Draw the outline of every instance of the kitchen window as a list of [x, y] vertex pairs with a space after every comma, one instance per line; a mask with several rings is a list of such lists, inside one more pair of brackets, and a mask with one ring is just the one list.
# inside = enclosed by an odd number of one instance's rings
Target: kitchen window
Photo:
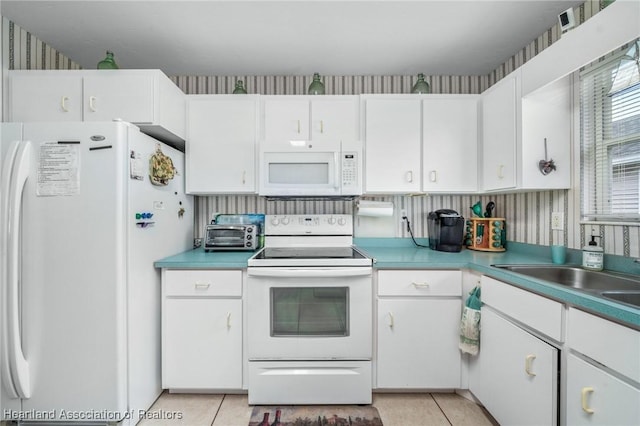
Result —
[[580, 75], [581, 157], [582, 211], [584, 219], [607, 221], [636, 221], [640, 218], [640, 42], [636, 40], [617, 52], [583, 70]]

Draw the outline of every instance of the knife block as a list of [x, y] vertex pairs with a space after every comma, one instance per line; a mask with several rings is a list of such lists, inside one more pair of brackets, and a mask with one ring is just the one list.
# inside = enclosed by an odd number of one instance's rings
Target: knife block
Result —
[[501, 252], [506, 250], [505, 246], [506, 240], [506, 220], [503, 218], [470, 218], [466, 220], [465, 244], [468, 249], [474, 250], [496, 252]]

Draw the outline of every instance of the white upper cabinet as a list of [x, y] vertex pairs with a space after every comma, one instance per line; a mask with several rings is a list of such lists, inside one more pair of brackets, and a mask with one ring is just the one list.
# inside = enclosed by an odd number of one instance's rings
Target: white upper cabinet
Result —
[[85, 95], [83, 114], [84, 121], [109, 121], [115, 118], [125, 119], [131, 122], [153, 122], [155, 104], [149, 101], [154, 99], [154, 76], [147, 74], [120, 75], [116, 73], [96, 74], [83, 76], [83, 88]]
[[498, 82], [482, 94], [483, 135], [482, 140], [482, 167], [483, 189], [487, 191], [516, 188], [516, 177], [517, 99], [518, 95], [517, 88], [517, 73], [514, 72]]
[[421, 186], [421, 98], [413, 97], [396, 98], [392, 97], [373, 98], [366, 98], [364, 102], [365, 130], [365, 193], [403, 193], [420, 192]]
[[261, 139], [268, 144], [279, 144], [297, 140], [321, 142], [325, 141], [336, 142], [351, 142], [359, 140], [359, 129], [358, 96], [336, 96], [329, 95], [325, 96], [262, 96], [262, 120]]
[[477, 161], [478, 129], [478, 107], [479, 95], [431, 95], [422, 101], [423, 181], [423, 190], [427, 192], [464, 193], [475, 193], [478, 189]]
[[180, 150], [184, 147], [185, 127], [185, 94], [167, 77], [159, 70], [60, 70], [30, 71], [10, 71], [9, 76], [9, 99], [8, 116], [10, 121], [22, 122], [45, 121], [108, 121], [119, 119], [138, 125], [143, 132], [173, 145]]
[[308, 100], [303, 97], [291, 97], [277, 96], [263, 99], [263, 135], [262, 139], [268, 142], [275, 142], [279, 143], [294, 140], [310, 140], [309, 131], [310, 105]]
[[256, 189], [256, 137], [258, 100], [256, 96], [248, 95], [189, 95], [187, 105], [188, 136], [186, 146], [186, 192], [194, 194], [235, 193], [254, 193]]
[[311, 99], [311, 116], [310, 129], [312, 141], [341, 141], [350, 142], [359, 141], [359, 96], [333, 96], [327, 99], [323, 97]]
[[[517, 69], [482, 94], [483, 135], [482, 140], [482, 175], [484, 191], [518, 191], [564, 189], [570, 188], [571, 170], [571, 157], [570, 153], [572, 117], [571, 86], [570, 75], [547, 85], [523, 97], [521, 95], [521, 69]], [[546, 169], [542, 172], [540, 164], [551, 161], [555, 170]]]
[[83, 79], [74, 73], [66, 73], [50, 72], [44, 73], [36, 72], [36, 78], [32, 72], [14, 72], [10, 72], [9, 99], [9, 108], [8, 115], [9, 121], [21, 122], [40, 121], [83, 121]]

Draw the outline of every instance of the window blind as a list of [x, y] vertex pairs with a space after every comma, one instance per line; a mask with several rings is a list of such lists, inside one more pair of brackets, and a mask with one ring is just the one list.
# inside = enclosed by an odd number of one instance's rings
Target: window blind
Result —
[[640, 220], [640, 69], [638, 69], [638, 41], [630, 44], [621, 51], [580, 72], [580, 93], [582, 210], [583, 218], [593, 220], [619, 221]]

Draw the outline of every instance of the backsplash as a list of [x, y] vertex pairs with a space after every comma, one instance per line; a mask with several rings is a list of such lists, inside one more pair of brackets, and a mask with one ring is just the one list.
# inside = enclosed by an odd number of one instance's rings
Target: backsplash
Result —
[[[571, 248], [582, 248], [591, 232], [592, 225], [580, 225], [574, 218], [579, 218], [579, 198], [572, 189], [515, 194], [483, 195], [431, 195], [419, 196], [395, 195], [362, 197], [367, 199], [392, 202], [397, 210], [405, 208], [416, 237], [427, 237], [426, 219], [428, 212], [443, 208], [451, 208], [466, 217], [470, 217], [470, 207], [479, 200], [484, 207], [490, 200], [496, 203], [495, 215], [507, 219], [507, 240], [525, 243], [547, 245], [560, 242]], [[214, 213], [258, 213], [275, 214], [354, 213], [353, 201], [269, 201], [256, 195], [226, 195], [218, 196], [196, 197], [195, 236], [199, 238]], [[172, 76], [172, 80], [187, 94], [227, 94], [232, 92], [238, 79], [243, 80], [249, 93], [270, 94], [305, 94], [312, 76], [244, 76]], [[560, 29], [557, 23], [487, 76], [426, 76], [433, 93], [479, 94], [559, 39]], [[8, 52], [2, 51], [7, 69], [80, 69], [78, 65], [65, 56], [17, 25], [3, 18], [3, 39], [7, 37]], [[326, 94], [399, 93], [409, 93], [416, 76], [397, 75], [393, 76], [323, 76]], [[603, 246], [606, 253], [640, 258], [640, 225], [596, 225], [593, 232], [603, 236]], [[605, 1], [590, 0], [574, 9], [577, 25], [584, 22], [604, 7]], [[564, 211], [566, 232], [551, 231], [551, 211]], [[396, 236], [408, 237], [406, 228], [397, 220]]]

